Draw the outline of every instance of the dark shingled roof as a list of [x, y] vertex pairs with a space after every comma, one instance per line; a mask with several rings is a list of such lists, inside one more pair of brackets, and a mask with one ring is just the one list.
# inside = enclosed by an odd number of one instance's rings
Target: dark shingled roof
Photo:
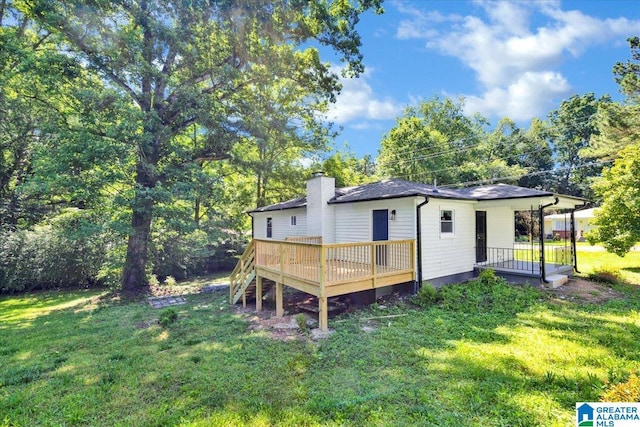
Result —
[[463, 199], [474, 200], [466, 195], [460, 194], [457, 190], [443, 189], [438, 189], [430, 185], [412, 182], [396, 179], [389, 179], [374, 183], [341, 189], [343, 194], [335, 197], [328, 203], [344, 203], [386, 199], [419, 196], [424, 196], [436, 198], [455, 199]]
[[[329, 201], [330, 204], [344, 203], [421, 196], [435, 198], [479, 201], [484, 200], [498, 200], [554, 196], [555, 193], [505, 184], [488, 185], [458, 189], [436, 188], [434, 186], [397, 179], [388, 179], [382, 181], [358, 186], [341, 188], [336, 189], [334, 198]], [[249, 212], [264, 212], [306, 207], [307, 201], [305, 196], [276, 204], [258, 208]]]
[[304, 207], [306, 207], [307, 202], [306, 199], [306, 195], [301, 197], [296, 198], [283, 202], [263, 207], [259, 207], [255, 209], [248, 212], [248, 213], [259, 212], [274, 211]]
[[555, 193], [505, 184], [497, 184], [493, 185], [487, 185], [475, 187], [464, 188], [456, 190], [460, 194], [476, 200], [489, 200], [512, 199], [523, 198], [540, 197], [553, 196]]

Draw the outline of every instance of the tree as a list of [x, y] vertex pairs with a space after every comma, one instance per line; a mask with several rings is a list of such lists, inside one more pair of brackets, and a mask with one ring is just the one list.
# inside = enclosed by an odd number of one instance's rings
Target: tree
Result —
[[456, 102], [448, 98], [443, 100], [436, 97], [430, 100], [422, 102], [418, 107], [407, 107], [403, 117], [397, 119], [396, 125], [382, 140], [380, 153], [378, 160], [381, 175], [428, 183], [435, 181], [444, 184], [451, 184], [459, 181], [456, 167], [473, 157], [476, 149], [483, 137], [483, 126], [487, 123], [481, 116], [467, 117], [463, 112], [464, 103], [461, 98]]
[[601, 133], [594, 143], [592, 149], [585, 154], [615, 161], [611, 168], [605, 168], [601, 178], [594, 182], [593, 190], [602, 200], [601, 206], [596, 212], [594, 223], [596, 227], [586, 236], [591, 243], [601, 242], [608, 251], [623, 256], [640, 240], [640, 143], [638, 139], [640, 132], [639, 112], [640, 104], [640, 43], [637, 36], [629, 39], [633, 62], [617, 63], [613, 69], [617, 81], [621, 86], [621, 91], [628, 96], [626, 105], [608, 105], [604, 108], [600, 107], [598, 125]]
[[595, 119], [599, 106], [612, 102], [607, 94], [597, 99], [593, 93], [582, 95], [575, 95], [562, 102], [557, 110], [552, 111], [549, 115], [550, 132], [556, 156], [556, 171], [554, 175], [556, 183], [552, 190], [560, 193], [578, 196], [589, 196], [589, 179], [600, 175], [602, 167], [598, 162], [580, 155], [581, 151], [588, 147], [591, 137], [598, 134]]
[[636, 143], [624, 148], [612, 167], [604, 170], [602, 179], [597, 181], [594, 185], [594, 191], [602, 197], [602, 205], [596, 213], [593, 223], [595, 227], [591, 232], [587, 233], [587, 238], [592, 245], [600, 241], [608, 251], [623, 257], [640, 239], [640, 144]]
[[628, 101], [633, 104], [640, 104], [640, 38], [637, 36], [627, 39], [630, 47], [632, 60], [628, 60], [625, 62], [617, 62], [613, 69], [613, 72], [616, 77], [616, 82], [621, 86], [620, 90], [628, 97]]
[[383, 140], [379, 161], [382, 176], [392, 176], [425, 183], [436, 182], [443, 185], [481, 183], [500, 181], [516, 182], [518, 177], [528, 172], [519, 155], [527, 156], [527, 147], [515, 139], [521, 133], [511, 120], [503, 119], [493, 133], [486, 133], [485, 128], [489, 123], [479, 115], [469, 117], [464, 114], [464, 99], [459, 99], [456, 103], [450, 99], [441, 100], [435, 98], [416, 107], [406, 109], [405, 116], [399, 119], [396, 125]]
[[370, 155], [365, 155], [362, 159], [358, 159], [355, 154], [348, 152], [337, 152], [325, 160], [320, 168], [328, 175], [335, 178], [336, 187], [345, 187], [358, 185], [374, 181], [376, 178], [376, 167]]
[[131, 220], [122, 284], [123, 290], [135, 290], [147, 284], [146, 271], [149, 239], [155, 204], [165, 196], [161, 168], [165, 159], [171, 156], [174, 141], [197, 123], [202, 145], [191, 161], [202, 157], [215, 158], [223, 156], [246, 130], [239, 127], [239, 115], [245, 113], [240, 107], [242, 91], [268, 68], [274, 80], [283, 79], [291, 81], [328, 100], [332, 100], [339, 88], [338, 79], [320, 59], [315, 47], [300, 48], [303, 44], [313, 40], [336, 49], [349, 64], [348, 72], [355, 75], [362, 71], [359, 34], [354, 29], [361, 13], [370, 8], [381, 12], [380, 0], [360, 0], [354, 5], [350, 2], [314, 2], [253, 0], [184, 2], [180, 1], [124, 0], [110, 2], [33, 0], [25, 2], [24, 11], [37, 19], [51, 31], [64, 37], [67, 48], [89, 71], [93, 71], [136, 108], [136, 114], [121, 115], [121, 119], [136, 135], [126, 141], [135, 155], [133, 194], [129, 201]]

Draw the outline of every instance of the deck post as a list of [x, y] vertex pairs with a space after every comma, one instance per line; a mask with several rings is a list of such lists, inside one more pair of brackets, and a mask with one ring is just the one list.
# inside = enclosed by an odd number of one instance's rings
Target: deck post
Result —
[[372, 241], [371, 245], [371, 249], [370, 253], [371, 259], [371, 269], [372, 283], [372, 287], [375, 288], [376, 286], [376, 255], [376, 243]]
[[321, 245], [320, 252], [319, 289], [318, 301], [319, 307], [319, 326], [320, 330], [324, 332], [328, 331], [328, 306], [326, 294], [325, 281], [326, 256], [325, 247]]
[[262, 277], [260, 276], [256, 276], [256, 311], [258, 312], [262, 311], [262, 296], [263, 298], [262, 291]]
[[243, 292], [242, 296], [243, 308], [246, 308], [247, 303], [246, 292], [247, 291]]
[[328, 332], [328, 305], [326, 296], [318, 296], [319, 308], [319, 327], [322, 332]]
[[279, 317], [283, 317], [284, 313], [283, 306], [283, 284], [280, 282], [276, 282], [276, 316]]

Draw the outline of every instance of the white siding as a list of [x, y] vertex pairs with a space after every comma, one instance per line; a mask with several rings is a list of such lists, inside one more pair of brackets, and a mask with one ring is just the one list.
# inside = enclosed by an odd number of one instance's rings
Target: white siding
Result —
[[[306, 212], [306, 208], [299, 208], [295, 209], [289, 209], [280, 211], [258, 212], [252, 214], [253, 218], [254, 226], [253, 230], [254, 234], [254, 238], [261, 239], [266, 239], [266, 226], [267, 218], [272, 218], [272, 238], [275, 240], [283, 240], [287, 237], [296, 236], [306, 236], [307, 227]], [[296, 216], [296, 226], [291, 226], [291, 216]]]
[[410, 198], [339, 204], [335, 204], [335, 239], [337, 243], [372, 241], [372, 224], [373, 210], [388, 209], [390, 218], [392, 209], [396, 211], [395, 220], [389, 220], [389, 240], [415, 239], [416, 234], [415, 215], [415, 199]]
[[513, 244], [515, 236], [515, 219], [513, 210], [507, 206], [502, 207], [494, 207], [480, 210], [485, 210], [487, 214], [487, 246], [490, 248], [513, 248]]
[[[421, 219], [423, 280], [462, 273], [472, 271], [475, 261], [475, 211], [473, 203], [450, 200], [443, 200], [431, 198], [428, 203], [421, 208]], [[440, 210], [454, 210], [454, 232], [450, 234], [440, 234]]]

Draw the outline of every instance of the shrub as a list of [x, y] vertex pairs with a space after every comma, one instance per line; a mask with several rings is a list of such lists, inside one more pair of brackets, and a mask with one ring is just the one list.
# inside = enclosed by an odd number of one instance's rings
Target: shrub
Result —
[[532, 287], [525, 285], [510, 285], [503, 278], [495, 276], [493, 270], [484, 270], [477, 278], [468, 282], [459, 284], [444, 286], [439, 291], [443, 306], [449, 309], [470, 313], [482, 313], [491, 312], [515, 313], [536, 303], [540, 297], [540, 292]]
[[306, 332], [308, 332], [307, 318], [306, 317], [303, 313], [298, 313], [295, 317], [297, 324], [301, 331]]
[[617, 269], [609, 267], [605, 267], [594, 271], [588, 275], [589, 280], [596, 282], [610, 284], [614, 284], [619, 283], [623, 280], [620, 276], [620, 271]]
[[99, 283], [99, 273], [106, 258], [109, 246], [113, 240], [103, 228], [99, 220], [92, 213], [77, 209], [68, 209], [51, 219], [45, 224], [36, 226], [28, 230], [0, 231], [0, 292], [14, 292], [41, 289], [86, 286]]
[[413, 302], [419, 306], [425, 308], [437, 303], [441, 300], [441, 296], [437, 289], [428, 283], [425, 283], [420, 289], [413, 299]]
[[636, 373], [632, 373], [626, 382], [613, 385], [604, 392], [601, 397], [601, 401], [606, 402], [640, 402], [640, 376]]
[[165, 279], [164, 284], [167, 286], [175, 286], [177, 282], [175, 278], [172, 276], [167, 276]]
[[149, 249], [149, 258], [152, 265], [152, 272], [159, 277], [172, 276], [179, 280], [201, 274], [205, 274], [222, 270], [230, 270], [234, 268], [237, 262], [237, 256], [243, 252], [246, 242], [242, 235], [231, 230], [222, 229], [204, 224], [200, 229], [181, 229], [161, 219], [155, 222]]
[[159, 318], [159, 324], [164, 327], [168, 327], [169, 325], [173, 323], [177, 320], [178, 316], [177, 312], [172, 308], [167, 308], [162, 311]]
[[148, 281], [151, 286], [158, 286], [160, 283], [158, 278], [155, 274], [151, 274], [148, 278]]

